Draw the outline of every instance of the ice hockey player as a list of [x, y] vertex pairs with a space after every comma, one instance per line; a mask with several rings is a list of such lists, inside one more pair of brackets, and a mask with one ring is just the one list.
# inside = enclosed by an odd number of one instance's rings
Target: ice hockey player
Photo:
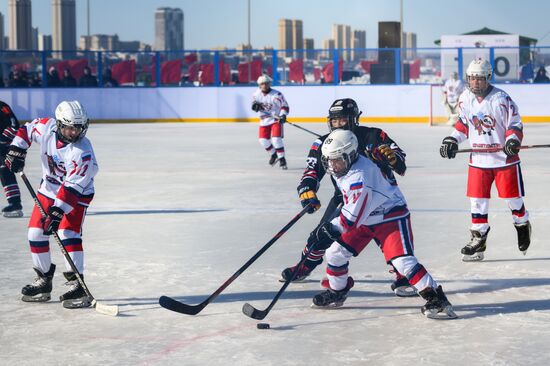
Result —
[[[356, 102], [352, 98], [336, 99], [329, 108], [327, 122], [330, 132], [338, 129], [351, 130], [359, 140], [359, 153], [368, 157], [379, 166], [383, 173], [393, 184], [397, 184], [393, 172], [403, 176], [406, 170], [405, 157], [406, 155], [392, 139], [381, 129], [363, 126], [359, 126], [359, 118], [361, 114]], [[321, 205], [316, 193], [326, 172], [321, 162], [321, 145], [327, 139], [328, 133], [313, 142], [308, 155], [306, 168], [297, 189], [303, 207], [310, 203], [312, 207], [309, 213], [312, 213], [319, 209]], [[314, 240], [315, 229], [310, 235], [308, 242], [301, 255], [307, 255], [307, 259], [299, 269], [294, 281], [300, 281], [306, 278], [323, 260], [323, 256], [328, 246], [324, 247], [318, 246], [310, 253], [308, 248]], [[319, 226], [339, 215], [338, 207], [342, 200], [342, 196], [337, 187], [335, 180], [331, 177], [332, 182], [335, 188], [335, 192], [320, 221]], [[407, 279], [396, 272], [397, 278], [391, 287], [397, 296], [415, 296], [414, 288], [410, 287]], [[286, 280], [291, 277], [296, 265], [285, 269], [282, 273], [282, 280]]]
[[20, 191], [14, 173], [9, 170], [4, 164], [5, 157], [9, 147], [19, 127], [19, 123], [10, 106], [4, 102], [0, 100], [0, 180], [4, 190], [8, 205], [1, 210], [4, 217], [22, 217], [23, 215]]
[[253, 111], [259, 113], [260, 118], [259, 135], [259, 142], [270, 155], [269, 164], [273, 167], [279, 160], [279, 165], [283, 170], [287, 170], [283, 140], [284, 136], [284, 127], [289, 111], [289, 106], [284, 96], [281, 92], [271, 88], [272, 80], [268, 75], [261, 75], [257, 81], [259, 88], [253, 95], [252, 106]]
[[313, 307], [337, 307], [343, 305], [349, 291], [354, 285], [353, 278], [348, 275], [348, 267], [350, 258], [357, 255], [373, 240], [377, 243], [383, 254], [387, 263], [392, 265], [398, 273], [407, 278], [410, 284], [416, 288], [420, 296], [427, 301], [420, 311], [429, 318], [452, 318], [456, 316], [442, 289], [417, 259], [414, 255], [414, 247], [410, 216], [405, 198], [398, 187], [392, 180], [387, 178], [377, 165], [365, 157], [358, 154], [358, 141], [355, 135], [350, 131], [338, 129], [332, 132], [322, 144], [322, 163], [326, 171], [335, 179], [343, 198], [344, 203], [339, 216], [319, 226], [314, 233], [315, 237], [312, 247], [330, 245], [326, 252], [327, 262], [326, 272], [328, 280], [325, 286], [329, 288], [313, 298]]
[[495, 182], [499, 197], [505, 199], [511, 211], [514, 224], [517, 231], [518, 249], [525, 254], [530, 244], [531, 227], [528, 212], [525, 208], [523, 199], [524, 191], [520, 161], [518, 154], [523, 136], [523, 127], [517, 106], [507, 93], [489, 83], [493, 71], [490, 63], [482, 58], [471, 61], [466, 71], [468, 88], [459, 99], [460, 117], [451, 135], [443, 139], [440, 151], [441, 157], [451, 159], [455, 157], [459, 144], [469, 138], [472, 149], [496, 149], [491, 153], [471, 153], [468, 172], [467, 193], [471, 203], [471, 240], [461, 251], [464, 261], [483, 261], [489, 229], [488, 215], [491, 186]]
[[447, 113], [448, 119], [447, 124], [454, 126], [458, 118], [458, 100], [461, 94], [464, 90], [464, 83], [458, 79], [458, 72], [453, 72], [448, 80], [444, 83], [443, 88], [443, 103]]
[[[6, 157], [6, 166], [13, 172], [23, 172], [27, 151], [33, 143], [39, 144], [42, 167], [42, 180], [37, 196], [47, 214], [47, 218], [43, 219], [37, 205], [33, 209], [29, 224], [28, 236], [33, 264], [37, 276], [34, 282], [22, 288], [22, 300], [28, 302], [43, 302], [51, 299], [52, 281], [56, 267], [51, 261], [49, 237], [53, 232], [57, 233], [81, 275], [84, 269], [84, 259], [81, 235], [86, 210], [94, 195], [94, 177], [99, 170], [91, 143], [85, 136], [89, 125], [89, 120], [86, 111], [78, 101], [62, 101], [55, 110], [55, 118], [38, 118], [20, 128], [10, 147]], [[63, 273], [68, 282], [68, 291], [59, 298], [64, 307], [74, 308], [91, 306], [90, 300], [66, 262], [67, 272]]]

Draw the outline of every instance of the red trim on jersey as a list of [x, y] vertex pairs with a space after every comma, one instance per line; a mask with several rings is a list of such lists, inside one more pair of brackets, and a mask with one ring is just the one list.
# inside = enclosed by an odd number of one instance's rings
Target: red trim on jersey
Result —
[[455, 125], [455, 129], [459, 132], [463, 133], [464, 134], [468, 137], [469, 133], [469, 129], [460, 118], [459, 118], [456, 124]]
[[78, 203], [79, 199], [79, 197], [73, 193], [66, 189], [65, 185], [62, 185], [58, 192], [57, 197], [60, 200], [71, 206], [74, 209]]
[[19, 129], [16, 136], [20, 137], [21, 138], [30, 146], [31, 144], [31, 142], [28, 136], [28, 133], [26, 128], [23, 127]]
[[40, 124], [47, 124], [50, 119], [51, 118], [40, 118], [39, 121]]
[[506, 129], [505, 136], [507, 138], [512, 135], [516, 135], [520, 142], [522, 141], [523, 137], [523, 133], [521, 130], [513, 128], [511, 128], [507, 130]]

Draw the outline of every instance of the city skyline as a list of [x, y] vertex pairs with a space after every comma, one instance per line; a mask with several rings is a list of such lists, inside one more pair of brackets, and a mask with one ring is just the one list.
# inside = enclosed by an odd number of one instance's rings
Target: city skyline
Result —
[[[115, 2], [104, 0], [90, 0], [91, 16], [91, 34], [117, 34], [120, 39], [139, 41], [154, 45], [154, 14], [157, 7], [180, 7], [185, 15], [185, 45], [187, 49], [206, 49], [222, 46], [234, 49], [238, 44], [247, 43], [247, 0], [237, 0], [229, 2], [210, 0], [205, 0], [199, 4], [190, 1], [160, 0], [141, 1], [119, 0]], [[299, 19], [303, 21], [303, 34], [314, 40], [317, 49], [324, 40], [331, 38], [331, 24], [348, 24], [353, 29], [366, 30], [366, 47], [377, 48], [377, 22], [382, 21], [399, 21], [399, 0], [383, 2], [351, 0], [345, 2], [346, 6], [335, 6], [334, 2], [305, 0], [297, 3], [287, 0], [280, 0], [277, 5], [251, 0], [251, 42], [253, 47], [259, 49], [265, 46], [276, 46], [278, 42], [277, 21], [282, 18]], [[550, 45], [550, 26], [545, 23], [544, 15], [550, 8], [550, 4], [529, 0], [522, 2], [522, 9], [530, 4], [539, 10], [529, 15], [529, 22], [518, 16], [518, 3], [511, 0], [500, 0], [498, 17], [461, 17], [459, 22], [454, 15], [456, 5], [430, 0], [404, 0], [404, 31], [417, 33], [417, 47], [437, 47], [433, 42], [444, 34], [459, 34], [487, 27], [508, 33], [517, 34], [539, 39], [539, 45]], [[51, 0], [35, 0], [32, 4], [32, 26], [38, 28], [40, 34], [52, 35], [52, 19]], [[87, 34], [86, 13], [86, 0], [76, 0], [76, 38]], [[493, 3], [488, 0], [482, 1], [464, 0], [460, 6], [467, 9], [470, 4], [482, 14], [491, 14]], [[4, 34], [9, 35], [8, 3], [2, 1], [0, 12], [4, 17]], [[128, 9], [132, 10], [132, 17], [119, 17]], [[452, 20], [446, 23], [433, 20], [446, 18]], [[442, 23], [446, 25], [438, 27]]]

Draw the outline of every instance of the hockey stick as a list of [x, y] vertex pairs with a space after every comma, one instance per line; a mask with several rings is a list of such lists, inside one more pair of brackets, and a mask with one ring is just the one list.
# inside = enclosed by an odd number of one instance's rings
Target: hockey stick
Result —
[[[487, 148], [485, 149], [461, 149], [456, 151], [456, 153], [469, 153], [473, 152], [480, 153], [491, 153], [503, 151], [503, 149], [501, 148]], [[550, 144], [544, 144], [540, 145], [528, 145], [520, 146], [519, 148], [520, 150], [536, 148], [550, 148]]]
[[[242, 310], [244, 314], [251, 318], [259, 320], [263, 320], [268, 314], [289, 285], [294, 279], [298, 273], [299, 269], [307, 259], [307, 255], [315, 249], [318, 243], [314, 243], [308, 250], [306, 254], [302, 258], [296, 267], [291, 276], [282, 286], [271, 302], [266, 309], [262, 310], [258, 310], [248, 303], [244, 303]], [[341, 209], [342, 205], [343, 204], [339, 204], [338, 209]]]
[[300, 126], [300, 125], [287, 121], [285, 122], [293, 126], [311, 134], [317, 136], [315, 137], [320, 137], [322, 136], [312, 131]]
[[[72, 270], [75, 274], [78, 281], [83, 288], [86, 294], [91, 300], [92, 305], [99, 313], [112, 316], [118, 316], [118, 305], [108, 305], [97, 302], [89, 290], [82, 277], [69, 254], [63, 245], [57, 232], [53, 232], [53, 236], [63, 255], [69, 264]], [[32, 186], [24, 172], [20, 172], [20, 176], [25, 184], [44, 220], [47, 216], [47, 215]]]
[[196, 315], [201, 311], [209, 304], [234, 281], [253, 263], [298, 221], [310, 208], [310, 204], [308, 204], [287, 224], [252, 257], [227, 280], [213, 293], [209, 297], [199, 304], [195, 305], [189, 305], [178, 301], [168, 296], [161, 296], [159, 299], [159, 303], [163, 308], [180, 313], [191, 315]]

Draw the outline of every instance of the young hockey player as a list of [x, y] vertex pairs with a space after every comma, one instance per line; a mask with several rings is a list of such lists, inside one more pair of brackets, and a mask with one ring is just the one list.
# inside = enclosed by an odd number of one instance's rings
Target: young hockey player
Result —
[[8, 205], [1, 210], [4, 217], [22, 217], [23, 215], [20, 191], [14, 173], [9, 170], [4, 164], [5, 157], [8, 151], [10, 145], [19, 127], [19, 123], [10, 106], [2, 101], [0, 101], [0, 180], [4, 190]]
[[464, 83], [458, 79], [458, 72], [453, 72], [448, 80], [444, 83], [443, 88], [443, 96], [444, 100], [443, 103], [448, 116], [448, 120], [447, 124], [454, 126], [458, 118], [459, 111], [458, 104], [458, 100], [461, 94], [464, 90]]
[[523, 127], [517, 106], [506, 92], [493, 86], [489, 83], [492, 73], [492, 68], [488, 60], [476, 59], [469, 64], [466, 72], [468, 88], [459, 98], [460, 116], [451, 135], [443, 139], [440, 153], [443, 158], [454, 158], [459, 144], [469, 138], [472, 149], [496, 149], [493, 153], [472, 153], [470, 157], [467, 188], [467, 196], [470, 197], [472, 222], [470, 242], [461, 250], [464, 261], [483, 261], [489, 229], [488, 215], [491, 186], [495, 182], [500, 198], [505, 199], [511, 211], [514, 224], [517, 231], [518, 249], [525, 254], [530, 244], [531, 227], [528, 213], [523, 203], [524, 189], [518, 152], [523, 136]]
[[272, 79], [267, 75], [261, 75], [257, 81], [259, 88], [253, 95], [252, 110], [259, 113], [260, 117], [259, 136], [259, 142], [270, 155], [269, 163], [272, 167], [278, 161], [282, 169], [286, 171], [287, 167], [283, 142], [284, 134], [284, 126], [289, 110], [288, 104], [282, 93], [276, 90], [271, 88]]
[[[94, 177], [99, 170], [91, 143], [85, 136], [89, 125], [89, 120], [85, 110], [78, 101], [62, 101], [55, 110], [55, 118], [38, 118], [20, 128], [10, 147], [4, 164], [13, 172], [23, 172], [27, 150], [34, 143], [39, 144], [42, 167], [42, 179], [37, 196], [47, 214], [47, 219], [43, 218], [37, 206], [34, 207], [29, 224], [28, 236], [33, 264], [37, 276], [34, 282], [22, 288], [22, 300], [28, 302], [43, 302], [51, 299], [52, 281], [56, 266], [52, 264], [49, 245], [49, 237], [53, 232], [57, 233], [79, 272], [83, 274], [84, 260], [81, 233], [86, 210], [94, 195]], [[65, 307], [85, 307], [91, 305], [81, 285], [76, 279], [76, 274], [70, 270], [70, 266], [66, 263], [67, 272], [63, 273], [68, 282], [69, 290], [59, 298]]]
[[[405, 157], [406, 155], [392, 139], [381, 129], [363, 126], [359, 126], [359, 118], [361, 114], [356, 102], [352, 98], [336, 99], [329, 108], [327, 120], [329, 131], [339, 129], [350, 130], [355, 134], [359, 142], [359, 153], [369, 157], [381, 169], [383, 173], [393, 184], [397, 184], [393, 172], [403, 176], [406, 170]], [[316, 195], [321, 181], [326, 173], [321, 161], [321, 146], [329, 134], [327, 134], [313, 141], [307, 160], [307, 165], [297, 189], [303, 207], [310, 203], [313, 205], [310, 214], [319, 209], [321, 205]], [[323, 256], [328, 246], [317, 246], [311, 253], [308, 249], [314, 238], [315, 229], [311, 234], [307, 244], [301, 255], [307, 254], [307, 258], [293, 281], [300, 281], [306, 278], [323, 260]], [[338, 205], [342, 202], [342, 196], [337, 187], [335, 180], [331, 177], [332, 182], [335, 187], [335, 192], [320, 221], [319, 226], [339, 215]], [[391, 287], [397, 296], [411, 296], [415, 295], [414, 289], [409, 286], [407, 279], [396, 272], [397, 278]], [[291, 277], [296, 265], [285, 269], [282, 273], [282, 280], [286, 280]]]
[[417, 259], [414, 255], [414, 247], [410, 216], [405, 198], [397, 186], [370, 160], [358, 154], [358, 140], [351, 131], [335, 130], [327, 137], [322, 146], [322, 163], [326, 171], [334, 178], [343, 197], [344, 203], [339, 216], [319, 226], [314, 233], [315, 237], [311, 247], [331, 245], [326, 252], [327, 260], [326, 272], [328, 280], [324, 284], [328, 289], [312, 298], [314, 307], [335, 307], [343, 305], [349, 291], [354, 285], [353, 278], [348, 275], [349, 260], [353, 256], [358, 256], [372, 239], [376, 242], [384, 255], [386, 262], [392, 265], [399, 274], [407, 278], [409, 282], [427, 302], [420, 311], [429, 318], [452, 318], [456, 316], [442, 289]]

